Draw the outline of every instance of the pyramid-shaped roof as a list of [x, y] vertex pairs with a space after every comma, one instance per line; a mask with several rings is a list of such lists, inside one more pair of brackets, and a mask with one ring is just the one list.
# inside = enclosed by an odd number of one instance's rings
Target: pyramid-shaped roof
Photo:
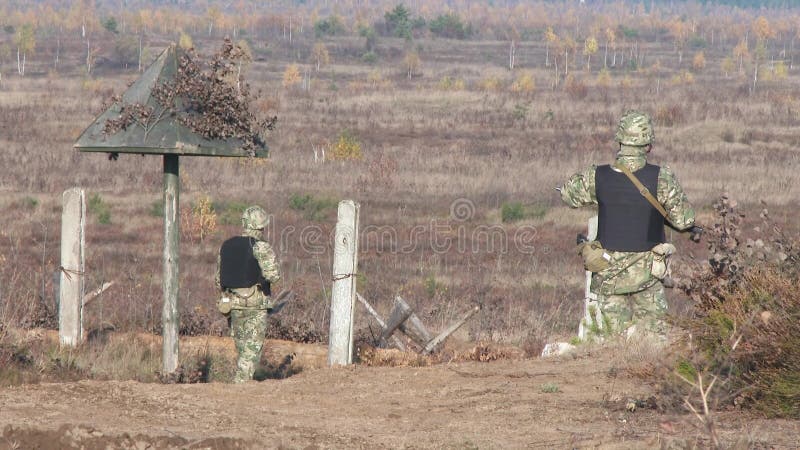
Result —
[[[163, 109], [154, 97], [153, 90], [157, 85], [175, 80], [178, 69], [178, 62], [184, 51], [173, 43], [144, 72], [124, 93], [120, 102], [116, 102], [100, 115], [95, 120], [80, 136], [74, 146], [78, 150], [84, 152], [131, 153], [144, 154], [168, 154], [202, 156], [244, 157], [249, 155], [242, 147], [243, 141], [237, 138], [221, 139], [208, 139], [179, 122], [176, 115], [167, 113], [159, 120], [152, 120], [147, 130], [143, 126], [132, 124], [115, 132], [104, 132], [107, 120], [119, 119], [123, 104], [132, 105], [145, 105], [153, 110], [155, 115]], [[255, 151], [255, 157], [266, 157], [269, 149], [262, 143]]]

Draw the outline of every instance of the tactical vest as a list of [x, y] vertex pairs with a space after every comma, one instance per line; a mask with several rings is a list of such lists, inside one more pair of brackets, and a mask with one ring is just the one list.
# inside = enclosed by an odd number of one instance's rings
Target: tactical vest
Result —
[[[625, 174], [613, 170], [610, 165], [597, 166], [595, 174], [596, 197], [599, 205], [598, 220], [598, 239], [605, 249], [624, 252], [638, 252], [647, 251], [656, 245], [665, 242], [664, 217], [641, 194]], [[655, 195], [657, 189], [660, 166], [648, 164], [634, 174], [648, 190]]]
[[236, 236], [225, 241], [222, 245], [220, 251], [220, 283], [222, 289], [231, 288], [242, 288], [251, 287], [258, 284], [266, 295], [270, 295], [270, 284], [263, 276], [261, 269], [253, 253], [253, 246], [258, 240], [254, 238], [245, 236]]

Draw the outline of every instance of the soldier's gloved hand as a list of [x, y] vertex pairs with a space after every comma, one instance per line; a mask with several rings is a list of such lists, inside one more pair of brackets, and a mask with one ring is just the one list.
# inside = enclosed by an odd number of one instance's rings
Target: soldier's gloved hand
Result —
[[700, 242], [704, 229], [702, 226], [694, 225], [688, 230], [690, 234], [690, 240], [694, 242]]

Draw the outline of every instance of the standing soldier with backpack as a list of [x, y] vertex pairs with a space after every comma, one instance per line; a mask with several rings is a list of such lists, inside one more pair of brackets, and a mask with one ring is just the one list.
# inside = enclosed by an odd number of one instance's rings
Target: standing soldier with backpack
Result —
[[571, 207], [598, 205], [598, 229], [596, 241], [580, 243], [579, 248], [587, 270], [592, 272], [590, 291], [596, 298], [602, 321], [597, 325], [611, 327], [610, 333], [624, 332], [629, 336], [638, 329], [666, 337], [667, 327], [665, 320], [667, 305], [662, 281], [667, 275], [666, 259], [676, 248], [665, 240], [664, 226], [668, 225], [679, 231], [691, 231], [694, 236], [703, 230], [695, 225], [695, 212], [670, 168], [647, 164], [647, 156], [652, 150], [655, 138], [651, 119], [647, 114], [630, 110], [619, 121], [615, 139], [619, 144], [615, 162], [609, 165], [592, 166], [572, 176], [559, 190], [563, 201]]
[[272, 247], [262, 239], [263, 231], [269, 221], [266, 211], [258, 206], [251, 206], [245, 210], [242, 216], [243, 231], [242, 235], [230, 238], [222, 244], [218, 258], [216, 282], [223, 294], [218, 304], [220, 312], [229, 316], [231, 329], [238, 355], [236, 372], [234, 381], [239, 383], [251, 380], [261, 357], [266, 328], [267, 313], [273, 306], [271, 298], [270, 284], [279, 281], [278, 265]]

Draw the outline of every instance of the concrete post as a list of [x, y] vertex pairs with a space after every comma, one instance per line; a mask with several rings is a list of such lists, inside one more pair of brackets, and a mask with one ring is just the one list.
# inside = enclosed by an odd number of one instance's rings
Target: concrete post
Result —
[[[585, 293], [584, 316], [579, 325], [578, 336], [582, 341], [586, 339], [590, 323], [597, 321], [598, 325], [602, 323], [597, 305], [597, 297], [590, 290], [592, 272], [585, 271]], [[598, 216], [593, 216], [588, 220], [587, 227], [587, 237], [590, 241], [597, 239]], [[595, 311], [595, 316], [592, 317], [591, 311]]]
[[353, 321], [354, 303], [356, 295], [356, 285], [358, 237], [359, 204], [351, 200], [344, 200], [339, 203], [337, 225], [336, 224], [333, 269], [333, 279], [329, 344], [328, 361], [329, 365], [344, 365], [352, 363], [353, 343]]
[[73, 188], [64, 192], [62, 196], [61, 259], [61, 269], [59, 285], [59, 340], [62, 345], [76, 346], [83, 340], [82, 301], [84, 296], [85, 244], [85, 220], [86, 216], [85, 193], [83, 189]]
[[179, 322], [178, 307], [179, 285], [179, 194], [180, 190], [179, 167], [179, 159], [177, 155], [164, 155], [163, 159], [164, 189], [164, 238], [163, 261], [163, 279], [162, 283], [164, 300], [162, 314], [162, 335], [163, 339], [162, 374], [171, 374], [178, 368], [179, 356], [179, 345], [178, 336]]

